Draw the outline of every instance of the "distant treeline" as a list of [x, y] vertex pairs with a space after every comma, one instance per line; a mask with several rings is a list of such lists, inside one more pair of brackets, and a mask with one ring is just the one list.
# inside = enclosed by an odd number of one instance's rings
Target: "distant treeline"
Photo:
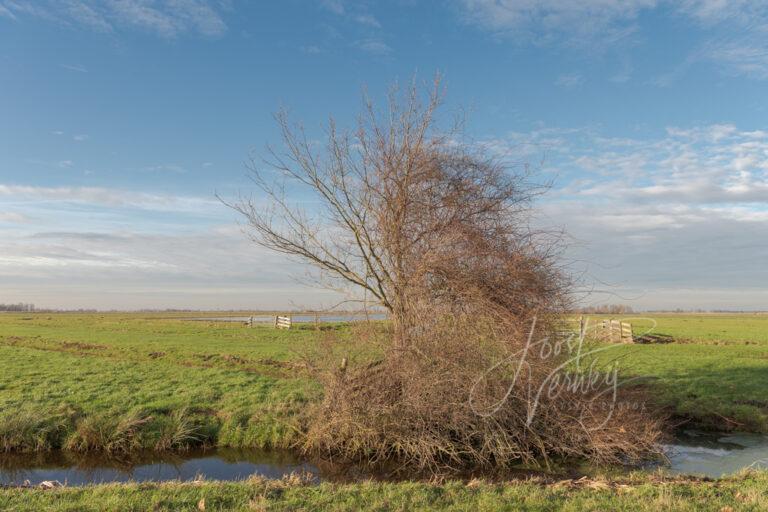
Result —
[[[605, 305], [591, 306], [576, 309], [574, 313], [587, 314], [607, 314], [614, 315], [631, 314], [635, 313], [632, 307], [626, 305], [610, 304]], [[752, 311], [748, 310], [709, 309], [695, 308], [687, 309], [677, 308], [675, 309], [641, 310], [644, 313], [686, 313], [690, 314], [723, 313], [742, 313], [763, 314], [767, 311], [759, 310]]]
[[613, 314], [617, 315], [622, 314], [629, 314], [633, 313], [633, 308], [629, 306], [625, 305], [611, 304], [606, 305], [592, 306], [580, 308], [578, 312], [585, 314]]
[[35, 311], [35, 305], [33, 304], [17, 303], [19, 304], [0, 304], [0, 311], [17, 312], [30, 312]]

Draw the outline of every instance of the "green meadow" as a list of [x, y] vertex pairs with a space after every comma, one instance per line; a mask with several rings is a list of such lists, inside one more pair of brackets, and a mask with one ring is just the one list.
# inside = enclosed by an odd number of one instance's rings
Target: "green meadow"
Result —
[[[317, 331], [312, 324], [285, 331], [266, 326], [249, 328], [237, 323], [191, 321], [183, 315], [153, 314], [0, 314], [0, 451], [38, 451], [61, 448], [82, 451], [128, 452], [143, 449], [181, 449], [193, 445], [272, 448], [287, 448], [297, 439], [302, 412], [322, 391], [303, 369], [302, 356], [318, 344], [329, 328], [346, 343], [355, 343], [344, 324], [327, 325]], [[768, 503], [766, 472], [753, 472], [713, 481], [670, 479], [642, 473], [611, 479], [553, 485], [535, 481], [506, 482], [374, 483], [307, 485], [301, 482], [269, 481], [102, 485], [46, 490], [0, 489], [0, 510], [18, 511], [57, 510], [317, 510], [571, 510], [766, 510]], [[700, 427], [768, 432], [768, 315], [663, 314], [629, 318], [637, 336], [650, 327], [665, 343], [615, 345], [602, 355], [618, 362], [622, 377], [641, 376], [656, 403], [679, 421]]]
[[[239, 447], [288, 447], [296, 439], [301, 412], [322, 392], [302, 369], [302, 356], [325, 335], [309, 324], [292, 330], [277, 330], [267, 325], [248, 328], [238, 323], [192, 321], [181, 316], [154, 314], [61, 314], [1, 314], [0, 321], [0, 445], [0, 451], [35, 451], [57, 448], [121, 452], [140, 448], [173, 449], [199, 444]], [[699, 427], [768, 432], [768, 314], [643, 315], [653, 321], [627, 317], [638, 335], [655, 323], [652, 333], [670, 336], [673, 342], [616, 346], [600, 357], [618, 360], [621, 377], [641, 377], [656, 403], [677, 419]], [[329, 326], [343, 336], [348, 330], [342, 325]]]
[[193, 444], [275, 447], [286, 447], [295, 436], [294, 421], [301, 409], [320, 391], [304, 377], [293, 362], [317, 335], [314, 330], [297, 329], [288, 331], [262, 327], [247, 328], [235, 323], [209, 323], [142, 315], [109, 314], [101, 315], [60, 314], [56, 315], [0, 315], [0, 359], [4, 362], [0, 379], [0, 449], [33, 451], [54, 448], [119, 451], [143, 448], [159, 449], [180, 448]]
[[[699, 427], [723, 430], [736, 430], [768, 433], [768, 314], [651, 314], [615, 316], [631, 323], [636, 337], [647, 332], [667, 342], [627, 345], [618, 345], [609, 351], [610, 356], [618, 361], [622, 378], [638, 376], [649, 388], [656, 403], [662, 406], [678, 420]], [[608, 318], [600, 315], [594, 319]]]

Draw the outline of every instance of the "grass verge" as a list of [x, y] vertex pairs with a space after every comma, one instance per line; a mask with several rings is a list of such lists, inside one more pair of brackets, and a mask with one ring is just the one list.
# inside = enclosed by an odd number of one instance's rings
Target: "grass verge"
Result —
[[78, 488], [32, 489], [0, 489], [0, 510], [12, 512], [65, 511], [212, 511], [383, 510], [516, 511], [721, 511], [760, 511], [768, 509], [768, 472], [745, 472], [736, 476], [715, 481], [707, 481], [637, 474], [620, 480], [598, 479], [546, 483], [537, 480], [497, 483], [479, 481], [434, 483], [392, 483], [370, 482], [355, 484], [331, 484], [309, 485], [296, 477], [277, 481], [258, 479], [235, 483], [200, 482], [188, 483], [101, 485]]

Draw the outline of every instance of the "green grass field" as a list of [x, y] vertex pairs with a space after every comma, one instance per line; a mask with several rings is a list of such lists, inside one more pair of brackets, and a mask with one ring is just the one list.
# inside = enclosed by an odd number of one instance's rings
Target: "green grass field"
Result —
[[610, 355], [619, 359], [622, 377], [637, 376], [649, 377], [648, 383], [655, 401], [682, 419], [690, 419], [698, 426], [716, 429], [768, 432], [768, 314], [655, 314], [651, 315], [628, 315], [623, 318], [632, 323], [636, 335], [651, 329], [651, 333], [671, 336], [675, 342], [616, 346]]
[[640, 475], [617, 481], [599, 479], [579, 482], [561, 482], [550, 486], [537, 481], [496, 483], [474, 482], [451, 482], [436, 484], [418, 482], [303, 485], [299, 482], [254, 480], [237, 483], [186, 483], [109, 485], [55, 489], [47, 491], [16, 489], [0, 490], [0, 510], [18, 512], [34, 512], [49, 510], [78, 512], [99, 511], [309, 511], [319, 510], [340, 511], [374, 510], [383, 511], [438, 510], [461, 511], [649, 511], [710, 511], [717, 512], [740, 511], [762, 511], [768, 509], [768, 473], [755, 472], [710, 482], [669, 479]]
[[[309, 327], [286, 331], [228, 323], [197, 322], [155, 314], [0, 314], [0, 451], [57, 449], [128, 451], [141, 448], [171, 449], [199, 443], [240, 447], [286, 447], [295, 440], [301, 411], [322, 393], [297, 365], [301, 353], [316, 345], [321, 334]], [[558, 510], [764, 510], [768, 508], [768, 473], [756, 472], [710, 482], [663, 480], [648, 474], [624, 477], [624, 482], [602, 481], [585, 485], [552, 486], [534, 482], [490, 483], [376, 483], [307, 485], [260, 481], [234, 483], [101, 485], [43, 491], [30, 489], [0, 489], [0, 511], [197, 510], [203, 498], [206, 510], [528, 510], [535, 511]], [[653, 315], [656, 333], [674, 337], [674, 343], [614, 346], [608, 354], [620, 362], [622, 376], [644, 376], [657, 403], [682, 418], [710, 427], [768, 432], [768, 315], [668, 315]], [[636, 333], [651, 323], [632, 319]], [[334, 326], [342, 336], [350, 331], [343, 326]]]
[[[241, 447], [285, 447], [295, 439], [297, 419], [306, 405], [322, 392], [295, 364], [303, 350], [315, 343], [321, 334], [309, 327], [286, 331], [263, 327], [246, 328], [237, 323], [197, 322], [155, 314], [1, 314], [0, 319], [0, 357], [4, 364], [0, 379], [0, 450], [38, 450], [52, 448], [127, 450], [142, 448], [177, 448], [197, 443]], [[768, 432], [768, 315], [664, 315], [651, 316], [657, 324], [654, 333], [672, 335], [674, 343], [616, 346], [609, 354], [620, 361], [622, 376], [646, 376], [655, 401], [678, 416], [708, 427]], [[632, 320], [636, 333], [651, 323], [641, 320]]]
[[[291, 367], [290, 362], [317, 333], [302, 329], [280, 331], [265, 327], [248, 329], [236, 324], [195, 322], [137, 315], [59, 315], [0, 315], [0, 357], [4, 363], [0, 379], [0, 448], [33, 450], [50, 447], [103, 448], [118, 450], [128, 447], [173, 448], [185, 443], [205, 443], [235, 446], [286, 446], [294, 437], [293, 422], [297, 413], [320, 390]], [[105, 434], [123, 424], [124, 435], [110, 439]]]

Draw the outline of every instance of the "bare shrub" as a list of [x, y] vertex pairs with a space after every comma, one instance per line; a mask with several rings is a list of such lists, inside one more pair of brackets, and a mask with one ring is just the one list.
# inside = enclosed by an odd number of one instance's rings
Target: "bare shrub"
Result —
[[[567, 375], [575, 369], [559, 369], [564, 357], [542, 356], [537, 347], [529, 351], [519, 376], [514, 377], [528, 338], [513, 319], [487, 311], [458, 313], [425, 305], [418, 329], [410, 331], [411, 346], [405, 351], [390, 343], [383, 358], [358, 358], [359, 363], [342, 370], [334, 356], [317, 375], [324, 382], [325, 400], [315, 408], [302, 448], [308, 452], [347, 462], [363, 462], [375, 465], [396, 461], [402, 468], [435, 471], [476, 468], [497, 469], [520, 463], [547, 464], [551, 458], [580, 458], [599, 463], [634, 464], [654, 456], [660, 436], [660, 422], [647, 412], [642, 392], [629, 393], [619, 388], [617, 398], [603, 385], [588, 389], [570, 389], [561, 383], [553, 394], [546, 383], [555, 375]], [[356, 329], [359, 339], [378, 347], [391, 341], [392, 331], [385, 326], [361, 326]]]
[[[327, 287], [362, 292], [361, 300], [377, 304], [390, 312], [390, 324], [359, 334], [359, 343], [375, 356], [360, 364], [340, 363], [333, 349], [319, 377], [325, 384], [325, 399], [313, 411], [303, 446], [305, 450], [369, 463], [397, 460], [406, 466], [427, 468], [498, 467], [522, 460], [532, 462], [554, 456], [586, 457], [599, 462], [633, 462], [651, 453], [658, 434], [658, 425], [641, 412], [608, 410], [616, 398], [599, 388], [549, 390], [542, 396], [532, 392], [581, 370], [563, 366], [567, 353], [540, 353], [564, 331], [563, 314], [569, 307], [569, 281], [558, 265], [561, 246], [555, 234], [530, 229], [531, 201], [547, 188], [535, 183], [527, 165], [512, 166], [479, 147], [464, 143], [460, 130], [439, 131], [433, 115], [440, 104], [440, 86], [436, 82], [423, 103], [417, 87], [391, 94], [387, 112], [380, 114], [368, 100], [356, 130], [349, 133], [339, 131], [331, 120], [326, 147], [320, 149], [299, 129], [292, 128], [284, 114], [277, 115], [287, 152], [272, 152], [272, 169], [315, 194], [321, 210], [305, 210], [290, 201], [284, 185], [254, 163], [251, 168], [254, 181], [270, 200], [266, 209], [247, 197], [231, 205], [246, 217], [256, 243], [310, 263], [321, 271], [318, 280]], [[534, 319], [536, 340], [552, 340], [525, 351]]]

